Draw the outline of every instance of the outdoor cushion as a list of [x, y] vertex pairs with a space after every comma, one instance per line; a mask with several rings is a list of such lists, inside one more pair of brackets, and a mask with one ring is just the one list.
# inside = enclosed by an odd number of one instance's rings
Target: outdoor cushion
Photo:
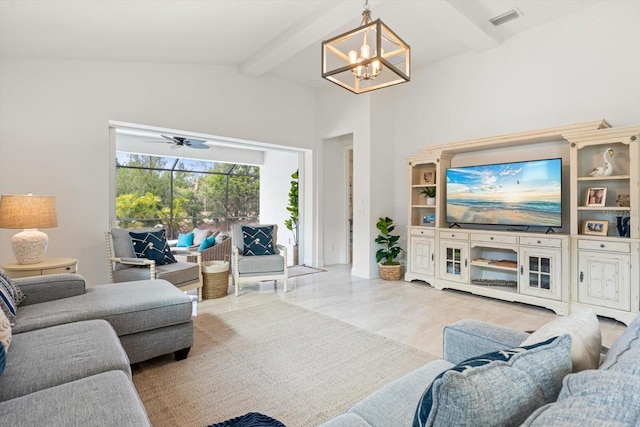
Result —
[[134, 250], [137, 258], [145, 258], [155, 261], [156, 265], [163, 265], [177, 262], [176, 261], [166, 240], [166, 232], [162, 229], [151, 232], [129, 232]]
[[190, 321], [192, 313], [192, 305], [190, 297], [182, 292], [176, 292], [175, 286], [164, 280], [150, 280], [101, 285], [88, 288], [85, 294], [50, 302], [45, 304], [36, 304], [22, 307], [13, 330], [14, 334], [66, 323], [99, 318], [107, 320], [113, 327], [119, 336], [151, 330]]
[[4, 374], [0, 378], [0, 401], [6, 400], [110, 370], [120, 370], [130, 377], [131, 373], [128, 359], [113, 328], [104, 320], [91, 320], [91, 321], [71, 323], [37, 330], [25, 333], [14, 334]]
[[192, 231], [191, 233], [185, 234], [179, 233], [179, 235], [177, 241], [175, 245], [177, 247], [188, 247], [193, 245], [194, 234]]
[[[156, 266], [156, 279], [164, 279], [169, 281], [177, 286], [181, 284], [193, 282], [199, 280], [199, 269], [197, 264], [180, 261], [174, 263]], [[144, 266], [113, 271], [114, 282], [118, 283], [144, 280], [150, 278], [150, 271], [148, 266]]]
[[[244, 255], [244, 239], [242, 230], [243, 224], [232, 224], [232, 239], [233, 245], [237, 248], [240, 255]], [[273, 228], [272, 235], [274, 251], [275, 254], [279, 254], [280, 252], [277, 246], [278, 224], [256, 224], [251, 227], [257, 227], [272, 226]]]
[[487, 354], [467, 360], [440, 374], [427, 389], [418, 404], [413, 423], [413, 427], [432, 426], [481, 425], [488, 426], [520, 425], [533, 411], [545, 404], [556, 400], [562, 385], [562, 378], [571, 372], [570, 352], [571, 338], [568, 334], [536, 344]]
[[192, 245], [196, 245], [199, 246], [202, 242], [202, 241], [214, 233], [210, 230], [206, 229], [202, 229], [195, 227], [192, 232], [194, 235], [194, 237]]
[[274, 253], [273, 234], [273, 226], [258, 226], [254, 227], [250, 226], [242, 226], [243, 241], [244, 243], [243, 254], [246, 256], [252, 256], [273, 255]]
[[284, 271], [284, 263], [282, 255], [264, 255], [262, 256], [240, 256], [238, 262], [238, 270], [240, 274], [255, 274], [277, 272]]
[[[157, 231], [157, 229], [132, 229], [114, 228], [110, 231], [113, 243], [113, 255], [118, 258], [137, 258], [134, 250], [129, 232]], [[118, 263], [116, 263], [115, 270], [130, 268], [130, 266]]]
[[122, 371], [109, 371], [77, 380], [6, 401], [0, 402], [3, 425], [10, 426], [67, 426], [100, 427], [106, 426], [133, 427], [152, 426], [131, 380]]
[[216, 235], [212, 235], [203, 240], [199, 247], [198, 246], [198, 251], [202, 251], [214, 246], [216, 243]]
[[627, 374], [622, 372], [595, 370], [586, 370], [575, 374], [571, 374], [564, 378], [562, 389], [556, 402], [543, 406], [533, 413], [522, 426], [552, 427], [559, 426], [632, 426], [637, 424], [640, 419], [640, 398], [640, 377]]

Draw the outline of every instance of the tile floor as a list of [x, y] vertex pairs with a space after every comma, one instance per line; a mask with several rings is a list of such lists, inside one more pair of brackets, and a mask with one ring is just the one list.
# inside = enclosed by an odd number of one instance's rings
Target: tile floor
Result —
[[[376, 279], [371, 280], [351, 277], [349, 265], [335, 265], [324, 268], [328, 271], [290, 279], [290, 291], [285, 294], [282, 290], [282, 282], [275, 288], [272, 282], [244, 285], [238, 298], [233, 296], [231, 286], [227, 297], [202, 301], [197, 307], [198, 312], [218, 313], [230, 311], [279, 299], [340, 320], [369, 331], [425, 351], [438, 357], [442, 357], [442, 331], [444, 326], [457, 320], [468, 318], [490, 322], [520, 330], [534, 330], [556, 317], [555, 313], [546, 309], [524, 304], [507, 302], [451, 290], [438, 291], [423, 282], [393, 282]], [[624, 331], [625, 325], [612, 319], [600, 318], [603, 344], [608, 346]]]

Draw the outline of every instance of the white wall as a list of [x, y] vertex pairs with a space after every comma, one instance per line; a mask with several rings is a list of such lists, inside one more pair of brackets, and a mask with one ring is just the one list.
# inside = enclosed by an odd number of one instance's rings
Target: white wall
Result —
[[292, 232], [287, 229], [284, 224], [284, 220], [288, 219], [290, 215], [286, 208], [289, 202], [288, 197], [291, 179], [291, 174], [299, 168], [298, 161], [299, 154], [294, 152], [271, 151], [265, 153], [264, 160], [264, 164], [261, 168], [260, 179], [261, 177], [260, 194], [260, 222], [266, 224], [278, 224], [278, 230], [277, 243], [286, 246], [288, 251], [288, 265], [293, 265], [293, 239]]
[[[225, 136], [289, 146], [312, 148], [314, 143], [315, 115], [314, 90], [275, 79], [255, 79], [239, 76], [233, 68], [184, 65], [9, 59], [3, 58], [0, 64], [0, 194], [23, 194], [28, 192], [57, 196], [58, 227], [46, 230], [50, 238], [47, 255], [51, 257], [77, 257], [81, 262], [79, 268], [90, 284], [106, 283], [107, 267], [103, 232], [109, 228], [109, 146], [108, 121], [113, 120]], [[15, 262], [9, 242], [14, 230], [0, 230], [0, 263]]]
[[[398, 88], [395, 112], [396, 122], [394, 138], [397, 142], [395, 175], [406, 177], [407, 167], [405, 156], [415, 153], [424, 146], [595, 120], [605, 118], [614, 126], [627, 126], [640, 124], [640, 25], [640, 2], [609, 1], [599, 3], [575, 14], [513, 37], [500, 46], [487, 52], [461, 55], [414, 73], [411, 83]], [[398, 211], [396, 217], [404, 219], [406, 226], [408, 193], [406, 181], [398, 181], [396, 189], [395, 205]], [[540, 157], [549, 157], [543, 151]]]
[[323, 215], [323, 238], [324, 242], [323, 253], [323, 265], [344, 264], [348, 262], [347, 246], [348, 242], [348, 222], [347, 211], [348, 181], [346, 165], [347, 147], [353, 146], [353, 136], [349, 134], [323, 141], [323, 182], [324, 193], [322, 209]]

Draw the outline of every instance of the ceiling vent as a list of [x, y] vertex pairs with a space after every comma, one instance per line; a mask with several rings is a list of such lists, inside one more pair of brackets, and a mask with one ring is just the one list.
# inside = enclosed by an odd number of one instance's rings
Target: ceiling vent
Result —
[[514, 9], [507, 12], [489, 19], [489, 20], [494, 26], [498, 26], [510, 21], [511, 21], [520, 17], [521, 15], [517, 9]]

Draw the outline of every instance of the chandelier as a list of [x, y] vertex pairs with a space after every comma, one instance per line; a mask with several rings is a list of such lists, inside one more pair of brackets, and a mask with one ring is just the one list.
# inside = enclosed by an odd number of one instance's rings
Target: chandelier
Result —
[[362, 14], [362, 21], [358, 27], [350, 31], [322, 42], [322, 77], [356, 94], [362, 93], [410, 81], [410, 47], [379, 19], [372, 21], [370, 8], [366, 0]]

